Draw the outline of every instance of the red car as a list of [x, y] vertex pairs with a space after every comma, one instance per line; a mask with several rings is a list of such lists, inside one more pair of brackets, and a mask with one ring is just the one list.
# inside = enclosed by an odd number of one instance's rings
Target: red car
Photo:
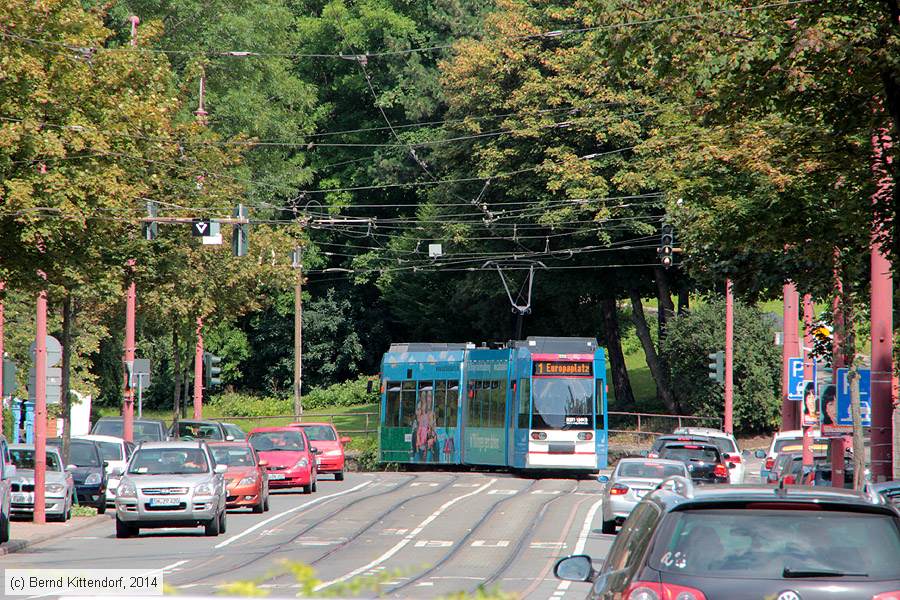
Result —
[[273, 488], [302, 487], [303, 493], [308, 494], [316, 490], [317, 469], [316, 460], [317, 450], [311, 446], [304, 431], [298, 428], [281, 426], [257, 428], [251, 431], [248, 438], [249, 443], [256, 451], [261, 459], [266, 461], [269, 486]]
[[210, 443], [210, 448], [217, 464], [227, 465], [227, 470], [224, 475], [226, 487], [226, 508], [251, 508], [254, 513], [263, 513], [269, 509], [269, 488], [266, 470], [267, 462], [259, 458], [248, 442], [230, 442]]
[[332, 424], [326, 423], [304, 423], [292, 423], [290, 427], [298, 427], [304, 430], [308, 439], [319, 451], [317, 458], [317, 467], [319, 473], [333, 473], [336, 480], [340, 481], [344, 479], [345, 458], [344, 451], [344, 445], [350, 442], [350, 437], [340, 437]]

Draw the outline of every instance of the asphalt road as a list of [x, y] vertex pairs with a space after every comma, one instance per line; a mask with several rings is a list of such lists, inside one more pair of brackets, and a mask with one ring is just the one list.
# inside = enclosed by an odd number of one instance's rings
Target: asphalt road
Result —
[[[588, 584], [558, 582], [552, 575], [552, 566], [560, 556], [587, 552], [601, 565], [615, 537], [599, 532], [600, 485], [593, 479], [556, 478], [536, 479], [501, 473], [378, 473], [348, 474], [345, 481], [320, 480], [317, 494], [282, 491], [272, 493], [270, 512], [260, 515], [239, 511], [229, 512], [227, 533], [215, 538], [203, 537], [201, 529], [144, 530], [138, 539], [116, 539], [113, 519], [65, 537], [4, 557], [3, 568], [116, 568], [164, 570], [166, 584], [187, 595], [209, 595], [220, 592], [223, 584], [255, 580], [273, 596], [295, 596], [300, 584], [284, 571], [283, 560], [311, 564], [324, 587], [334, 589], [358, 578], [379, 579], [388, 598], [434, 598], [458, 591], [474, 591], [480, 584], [534, 599], [584, 598]], [[749, 460], [747, 483], [758, 481], [759, 460]]]

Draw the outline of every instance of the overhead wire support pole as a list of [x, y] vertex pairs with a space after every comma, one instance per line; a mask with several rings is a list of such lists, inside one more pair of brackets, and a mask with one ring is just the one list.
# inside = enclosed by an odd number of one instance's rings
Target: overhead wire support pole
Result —
[[733, 283], [730, 278], [726, 280], [726, 325], [725, 356], [724, 391], [724, 431], [729, 434], [733, 433], [733, 366], [734, 344], [734, 300]]
[[35, 394], [34, 439], [35, 453], [34, 462], [33, 522], [37, 524], [44, 524], [46, 520], [45, 487], [46, 481], [46, 445], [48, 421], [46, 400], [47, 346], [47, 302], [46, 275], [40, 272], [41, 277], [45, 280], [43, 289], [39, 293], [37, 301], [35, 355]]
[[193, 417], [196, 421], [202, 419], [203, 380], [203, 348], [204, 348], [202, 331], [203, 323], [203, 318], [198, 316], [196, 320], [196, 343], [195, 354], [194, 377]]
[[295, 270], [294, 343], [294, 415], [297, 419], [301, 418], [303, 413], [302, 400], [302, 283], [303, 279], [302, 256], [302, 247], [298, 246], [293, 250], [292, 265]]

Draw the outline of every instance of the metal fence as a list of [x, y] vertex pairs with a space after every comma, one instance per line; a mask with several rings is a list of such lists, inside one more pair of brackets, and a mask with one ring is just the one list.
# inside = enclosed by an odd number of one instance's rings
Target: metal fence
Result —
[[373, 436], [378, 433], [379, 413], [375, 412], [365, 413], [321, 414], [310, 414], [301, 416], [289, 415], [243, 416], [230, 416], [216, 417], [211, 420], [222, 422], [230, 422], [250, 428], [260, 426], [285, 425], [289, 423], [300, 422], [318, 423], [327, 422], [334, 426], [340, 434], [351, 436]]

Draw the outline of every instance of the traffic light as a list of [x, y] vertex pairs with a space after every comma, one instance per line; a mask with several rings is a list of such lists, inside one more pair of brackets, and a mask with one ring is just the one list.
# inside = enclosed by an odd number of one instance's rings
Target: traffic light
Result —
[[[233, 256], [240, 257], [247, 255], [249, 248], [249, 244], [248, 240], [249, 234], [249, 223], [233, 224], [232, 241], [232, 246]], [[247, 218], [248, 212], [246, 208], [240, 203], [234, 210], [233, 216], [237, 218]]]
[[709, 373], [708, 374], [709, 378], [718, 382], [719, 383], [724, 383], [724, 352], [718, 351], [707, 355], [710, 360], [708, 364]]
[[206, 389], [219, 386], [222, 384], [221, 376], [222, 369], [218, 365], [222, 362], [222, 358], [209, 352], [204, 352], [203, 359], [204, 381]]
[[[142, 222], [142, 237], [146, 240], [150, 241], [155, 240], [158, 234], [158, 223], [154, 222]], [[158, 214], [158, 210], [157, 203], [149, 199], [146, 204], [147, 210], [147, 216], [150, 218], [156, 218]]]
[[665, 267], [669, 267], [673, 265], [674, 226], [668, 223], [663, 223], [661, 227], [661, 234], [660, 247], [658, 248], [658, 252], [660, 263]]

